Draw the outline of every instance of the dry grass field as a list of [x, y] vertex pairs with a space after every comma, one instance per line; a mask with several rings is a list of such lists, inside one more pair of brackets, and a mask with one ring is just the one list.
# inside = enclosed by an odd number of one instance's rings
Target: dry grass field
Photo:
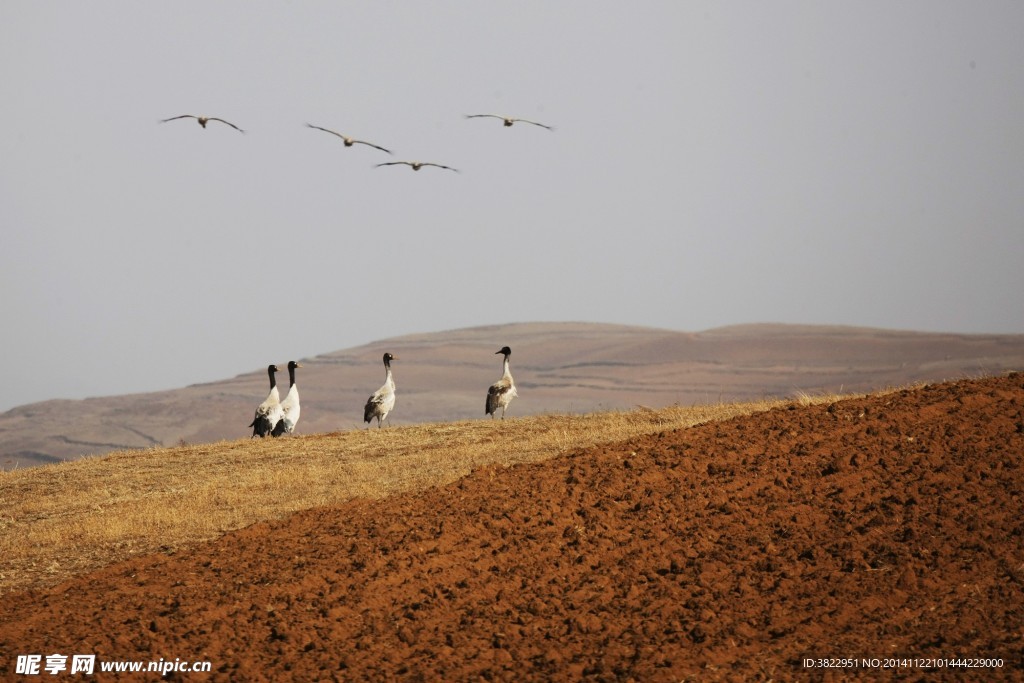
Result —
[[[181, 548], [260, 521], [279, 518], [296, 511], [361, 498], [377, 498], [452, 482], [477, 467], [542, 461], [572, 450], [770, 409], [783, 401], [760, 402], [608, 412], [578, 415], [555, 414], [502, 420], [479, 420], [307, 435], [278, 439], [250, 439], [122, 452], [0, 474], [0, 497], [5, 503], [0, 522], [0, 593], [53, 584], [70, 576], [138, 554]], [[803, 403], [832, 399], [803, 397]]]

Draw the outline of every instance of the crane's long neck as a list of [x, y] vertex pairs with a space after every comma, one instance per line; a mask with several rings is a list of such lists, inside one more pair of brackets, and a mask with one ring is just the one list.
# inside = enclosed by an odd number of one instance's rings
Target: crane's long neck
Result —
[[268, 372], [270, 383], [270, 389], [273, 390], [276, 386], [276, 382], [275, 373], [273, 369], [269, 369]]
[[393, 377], [390, 362], [385, 360], [384, 363], [386, 371], [386, 375], [385, 382], [387, 384], [394, 384]]
[[511, 376], [509, 368], [510, 361], [510, 357], [505, 354], [503, 362], [503, 376]]
[[292, 387], [295, 385], [295, 367], [289, 367], [289, 379], [290, 383], [289, 386]]

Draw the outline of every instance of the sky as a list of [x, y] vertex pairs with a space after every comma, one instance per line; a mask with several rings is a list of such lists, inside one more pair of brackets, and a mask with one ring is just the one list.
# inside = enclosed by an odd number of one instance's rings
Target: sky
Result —
[[[395, 336], [511, 322], [590, 321], [693, 331], [753, 322], [832, 324], [959, 333], [1024, 333], [1024, 3], [933, 0], [668, 2], [557, 1], [487, 2], [92, 2], [7, 0], [0, 5], [0, 286], [4, 298], [0, 350], [6, 383], [0, 410], [35, 401], [163, 390], [218, 379]], [[463, 117], [477, 112], [515, 116], [555, 126], [545, 128]], [[306, 127], [321, 126], [392, 149], [394, 156]], [[222, 117], [247, 131], [187, 119], [158, 123], [181, 113]], [[395, 160], [430, 161], [460, 170], [379, 166]]]

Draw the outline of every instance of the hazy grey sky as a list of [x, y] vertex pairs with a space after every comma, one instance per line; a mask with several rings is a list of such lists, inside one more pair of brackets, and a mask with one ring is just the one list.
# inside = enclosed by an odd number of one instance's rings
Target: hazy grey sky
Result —
[[[644, 325], [693, 331], [746, 322], [826, 323], [954, 332], [1024, 332], [1024, 3], [1016, 2], [440, 2], [47, 2], [8, 0], [0, 4], [0, 278], [4, 301], [0, 410], [32, 401], [156, 390], [219, 378], [396, 335], [506, 322], [571, 320]], [[249, 131], [244, 135], [214, 122], [204, 131], [192, 120], [156, 122], [183, 113], [221, 116]], [[391, 148], [395, 157], [306, 128], [306, 121]], [[468, 113], [505, 113], [554, 125], [555, 130], [464, 117]], [[462, 170], [375, 168], [380, 161], [430, 160]]]

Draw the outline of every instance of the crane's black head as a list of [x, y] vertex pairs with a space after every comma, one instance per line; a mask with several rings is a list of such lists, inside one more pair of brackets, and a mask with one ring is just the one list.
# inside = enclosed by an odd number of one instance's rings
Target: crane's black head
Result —
[[303, 367], [301, 364], [294, 361], [289, 361], [288, 366], [289, 371], [293, 371], [295, 368], [299, 368]]
[[275, 373], [279, 371], [279, 368], [274, 364], [272, 364], [268, 366], [268, 373], [272, 373], [271, 374]]
[[398, 358], [392, 355], [392, 354], [388, 352], [383, 355], [383, 360], [385, 364], [391, 363], [389, 362]]
[[506, 356], [510, 356], [511, 355], [511, 351], [509, 347], [508, 346], [504, 346], [504, 347], [495, 353], [495, 355], [502, 354]]

